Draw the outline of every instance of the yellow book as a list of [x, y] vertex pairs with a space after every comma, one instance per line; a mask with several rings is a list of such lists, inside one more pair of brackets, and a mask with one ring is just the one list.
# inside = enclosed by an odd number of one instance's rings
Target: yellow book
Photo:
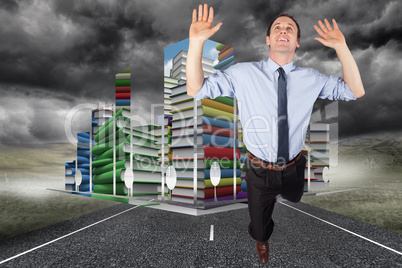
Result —
[[218, 56], [218, 60], [220, 61], [226, 56], [233, 51], [234, 48], [232, 47], [229, 49], [228, 49], [220, 55]]

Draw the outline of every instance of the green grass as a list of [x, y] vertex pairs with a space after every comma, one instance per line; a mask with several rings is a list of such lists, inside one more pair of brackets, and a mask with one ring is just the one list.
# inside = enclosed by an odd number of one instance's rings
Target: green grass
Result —
[[[53, 191], [45, 190], [44, 186], [55, 186], [54, 180], [48, 178], [44, 180], [36, 177], [22, 178], [11, 177], [12, 182], [8, 182], [1, 181], [0, 184], [3, 186], [0, 191], [0, 240], [6, 239], [31, 231], [80, 216], [92, 212], [118, 204], [111, 201], [68, 194]], [[22, 188], [27, 181], [38, 184], [38, 187]]]
[[331, 167], [330, 191], [354, 188], [358, 187], [360, 190], [303, 198], [302, 202], [310, 204], [342, 215], [402, 234], [402, 133], [387, 133], [379, 135], [369, 135], [350, 139], [340, 142], [338, 150], [339, 154], [339, 164], [335, 167]]
[[391, 183], [387, 185], [378, 185], [351, 191], [319, 196], [303, 198], [302, 202], [364, 222], [389, 230], [402, 234], [402, 215], [401, 211], [402, 197], [402, 192], [399, 184]]

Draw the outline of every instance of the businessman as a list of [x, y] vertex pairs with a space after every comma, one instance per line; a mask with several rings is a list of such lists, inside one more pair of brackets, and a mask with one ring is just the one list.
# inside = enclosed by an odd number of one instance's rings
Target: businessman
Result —
[[343, 78], [335, 76], [327, 76], [312, 68], [303, 68], [293, 64], [293, 58], [296, 50], [300, 45], [300, 28], [296, 20], [288, 14], [282, 14], [273, 19], [267, 30], [266, 43], [269, 47], [269, 57], [267, 61], [239, 63], [223, 71], [218, 71], [204, 80], [201, 61], [204, 42], [217, 32], [221, 28], [222, 22], [212, 28], [214, 11], [205, 4], [199, 6], [198, 13], [194, 8], [189, 33], [189, 47], [186, 70], [187, 80], [187, 94], [198, 100], [206, 97], [213, 98], [220, 96], [236, 97], [239, 104], [240, 119], [244, 130], [244, 142], [249, 152], [249, 156], [246, 163], [246, 171], [248, 206], [251, 221], [248, 227], [249, 234], [256, 242], [257, 253], [262, 264], [267, 263], [269, 254], [268, 241], [273, 232], [274, 224], [272, 217], [276, 196], [280, 194], [284, 198], [292, 202], [299, 202], [303, 194], [306, 159], [301, 154], [314, 103], [317, 98], [347, 101], [362, 97], [365, 93], [363, 85], [357, 65], [335, 20], [331, 23], [326, 19], [313, 26], [320, 37], [314, 38], [324, 45], [335, 50], [342, 66]]

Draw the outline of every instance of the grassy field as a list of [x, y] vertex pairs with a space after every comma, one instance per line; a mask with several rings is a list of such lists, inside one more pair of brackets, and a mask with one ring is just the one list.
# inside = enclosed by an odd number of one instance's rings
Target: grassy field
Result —
[[338, 147], [339, 155], [339, 162], [337, 167], [331, 168], [331, 172], [330, 191], [342, 189], [361, 188], [358, 190], [334, 194], [303, 198], [303, 202], [352, 218], [378, 226], [402, 234], [402, 133], [388, 133], [379, 135], [372, 135], [345, 140], [340, 142]]
[[64, 189], [64, 162], [72, 160], [76, 153], [73, 145], [69, 144], [46, 144], [44, 145], [34, 145], [22, 147], [0, 145], [0, 240], [2, 240], [27, 232], [57, 223], [117, 204], [114, 202], [68, 194], [47, 190], [45, 188]]

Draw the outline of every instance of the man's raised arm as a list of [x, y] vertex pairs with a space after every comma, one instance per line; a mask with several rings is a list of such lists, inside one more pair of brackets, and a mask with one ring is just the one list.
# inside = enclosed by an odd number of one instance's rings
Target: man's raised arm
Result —
[[315, 40], [319, 41], [325, 46], [333, 48], [336, 52], [340, 62], [341, 62], [343, 73], [343, 78], [346, 83], [354, 94], [356, 98], [362, 97], [365, 93], [359, 70], [357, 65], [346, 43], [346, 41], [335, 20], [332, 20], [334, 26], [334, 30], [326, 18], [324, 21], [326, 26], [320, 21], [318, 22], [321, 28], [321, 30], [318, 26], [314, 25], [315, 29], [322, 38], [316, 36]]
[[204, 75], [202, 67], [202, 54], [204, 42], [207, 40], [220, 29], [222, 23], [218, 23], [215, 27], [212, 27], [214, 12], [212, 6], [210, 8], [208, 17], [208, 7], [205, 3], [203, 8], [202, 5], [199, 5], [198, 20], [197, 19], [197, 13], [196, 9], [193, 10], [192, 19], [192, 23], [190, 27], [189, 34], [189, 47], [187, 56], [186, 69], [186, 78], [187, 94], [192, 97], [196, 95], [196, 94], [202, 86], [204, 79]]

